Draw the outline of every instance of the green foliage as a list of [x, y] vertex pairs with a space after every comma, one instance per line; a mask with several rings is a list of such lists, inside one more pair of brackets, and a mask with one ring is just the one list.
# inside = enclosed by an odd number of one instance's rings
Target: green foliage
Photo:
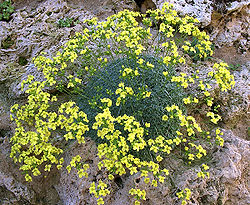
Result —
[[0, 4], [0, 22], [1, 20], [8, 21], [10, 18], [12, 13], [14, 13], [14, 6], [13, 8], [11, 0], [6, 0], [1, 3]]
[[[15, 104], [11, 109], [11, 118], [16, 124], [15, 134], [11, 139], [12, 146], [10, 155], [14, 161], [19, 163], [27, 181], [31, 181], [33, 177], [41, 175], [42, 171], [49, 172], [53, 164], [60, 170], [64, 165], [63, 153], [68, 149], [64, 146], [71, 141], [76, 141], [80, 144], [85, 142], [85, 138], [90, 136], [97, 141], [97, 154], [99, 158], [98, 169], [110, 173], [104, 182], [100, 180], [91, 184], [89, 192], [97, 198], [97, 204], [104, 204], [103, 197], [110, 193], [109, 181], [114, 179], [115, 175], [139, 174], [147, 185], [157, 187], [159, 183], [164, 183], [170, 173], [164, 166], [162, 162], [166, 155], [180, 153], [190, 163], [207, 155], [207, 150], [203, 148], [205, 142], [209, 139], [223, 147], [222, 131], [217, 127], [215, 133], [203, 129], [193, 116], [185, 112], [186, 108], [200, 102], [207, 112], [205, 117], [216, 125], [221, 118], [213, 107], [213, 99], [211, 95], [211, 83], [216, 83], [223, 92], [229, 90], [235, 85], [234, 78], [227, 69], [228, 65], [224, 63], [215, 63], [205, 82], [199, 79], [198, 71], [191, 74], [174, 71], [185, 63], [185, 52], [192, 51], [199, 48], [199, 56], [202, 60], [212, 53], [210, 38], [205, 32], [201, 32], [196, 25], [198, 21], [190, 16], [180, 17], [167, 2], [161, 10], [148, 11], [146, 15], [126, 10], [120, 12], [107, 18], [106, 21], [98, 22], [96, 18], [82, 22], [86, 25], [84, 30], [66, 43], [64, 48], [52, 58], [44, 57], [45, 53], [34, 59], [35, 66], [43, 73], [44, 79], [38, 82], [32, 75], [22, 82], [22, 89], [26, 88], [28, 99], [26, 103], [22, 105]], [[68, 172], [76, 168], [79, 177], [88, 177], [88, 170], [89, 166], [79, 154], [73, 157], [67, 168]], [[128, 192], [135, 198], [135, 204], [140, 204], [140, 200], [146, 200], [146, 191], [139, 188], [133, 188]], [[49, 87], [64, 93], [72, 100], [56, 104], [57, 98], [56, 93], [48, 93]], [[191, 196], [190, 190], [187, 188], [178, 195], [184, 205]], [[197, 175], [202, 178], [209, 177], [208, 166], [203, 164], [201, 170]], [[192, 86], [200, 89], [194, 96], [185, 91]], [[156, 31], [152, 32], [152, 24], [157, 25]], [[142, 23], [136, 22], [138, 17], [142, 18]], [[198, 40], [193, 46], [191, 38]], [[84, 81], [89, 81], [86, 87]], [[205, 97], [206, 101], [199, 101]], [[179, 38], [175, 39], [177, 33]]]
[[[97, 72], [89, 79], [87, 86], [82, 88], [82, 93], [80, 93], [83, 97], [78, 97], [78, 107], [88, 115], [88, 118], [93, 124], [96, 114], [101, 111], [101, 103], [100, 99], [104, 98], [108, 98], [112, 100], [112, 102], [116, 102], [118, 97], [116, 93], [117, 85], [123, 80], [125, 86], [130, 86], [135, 92], [143, 89], [151, 93], [150, 97], [144, 98], [138, 98], [138, 94], [127, 98], [126, 101], [118, 106], [112, 106], [110, 110], [114, 117], [126, 114], [130, 116], [134, 116], [137, 121], [142, 125], [146, 123], [150, 123], [150, 127], [148, 130], [149, 135], [145, 136], [145, 139], [154, 139], [160, 135], [167, 139], [172, 139], [176, 136], [176, 132], [180, 127], [179, 120], [175, 119], [172, 119], [162, 124], [162, 116], [168, 113], [165, 108], [174, 104], [185, 110], [183, 101], [182, 100], [186, 95], [182, 87], [175, 85], [177, 84], [169, 80], [176, 74], [172, 66], [166, 66], [160, 59], [150, 56], [140, 56], [144, 61], [143, 65], [138, 64], [136, 59], [125, 58], [116, 60], [110, 63], [104, 68]], [[140, 75], [129, 78], [125, 78], [121, 75], [124, 73], [125, 68], [132, 68], [132, 70], [137, 70]], [[96, 141], [100, 140], [95, 133], [89, 135]], [[153, 68], [145, 68], [147, 61], [155, 67]], [[163, 72], [168, 72], [167, 76], [162, 75]]]
[[58, 22], [58, 26], [61, 28], [66, 27], [72, 27], [78, 24], [79, 22], [79, 20], [76, 20], [76, 21], [72, 18], [67, 17], [62, 19], [61, 18]]
[[229, 69], [233, 71], [235, 71], [240, 70], [241, 66], [240, 64], [234, 64], [236, 65], [232, 64], [229, 64]]
[[204, 53], [204, 47], [208, 46], [206, 45], [204, 44], [205, 45], [201, 46], [202, 44], [199, 44], [199, 40], [197, 38], [193, 38], [192, 43], [191, 41], [191, 46], [192, 48], [188, 50], [185, 50], [186, 53], [191, 57], [194, 62], [196, 62], [200, 60], [206, 60], [212, 57], [209, 56], [212, 56], [214, 50], [214, 46], [213, 44], [209, 45], [209, 48], [210, 46], [211, 50], [206, 50], [204, 54], [203, 51]]
[[14, 46], [15, 41], [14, 43], [14, 40], [12, 40], [11, 36], [9, 36], [4, 40], [2, 42], [1, 48], [6, 49], [10, 48], [13, 44]]

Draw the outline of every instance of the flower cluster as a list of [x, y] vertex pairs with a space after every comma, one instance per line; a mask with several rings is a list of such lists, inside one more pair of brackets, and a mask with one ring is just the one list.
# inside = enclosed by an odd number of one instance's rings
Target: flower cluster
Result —
[[185, 189], [177, 193], [177, 197], [180, 199], [182, 199], [182, 203], [180, 204], [185, 205], [189, 202], [186, 201], [190, 200], [191, 194], [191, 190], [187, 188], [185, 188]]
[[89, 167], [89, 165], [87, 164], [82, 163], [81, 160], [82, 158], [78, 155], [74, 156], [76, 157], [72, 157], [72, 158], [69, 165], [66, 168], [68, 171], [69, 174], [71, 170], [74, 166], [78, 171], [78, 175], [81, 179], [83, 176], [87, 178], [88, 177], [88, 173], [86, 172]]
[[202, 164], [202, 170], [196, 174], [198, 175], [196, 176], [200, 177], [205, 178], [205, 176], [206, 174], [209, 179], [210, 175], [208, 171], [207, 171], [209, 168], [210, 167], [205, 164]]
[[90, 194], [94, 194], [97, 199], [98, 197], [97, 201], [97, 205], [105, 204], [104, 203], [103, 196], [107, 196], [105, 195], [110, 194], [110, 192], [107, 188], [107, 183], [106, 185], [103, 181], [99, 180], [98, 183], [97, 187], [94, 181], [93, 183], [92, 183], [89, 189]]
[[45, 165], [44, 171], [50, 171], [52, 165], [56, 164], [59, 170], [62, 166], [64, 159], [60, 156], [64, 151], [60, 148], [55, 146], [54, 143], [56, 132], [56, 130], [65, 130], [66, 134], [62, 136], [66, 141], [69, 140], [76, 139], [80, 143], [84, 143], [84, 133], [89, 130], [87, 123], [88, 121], [86, 114], [80, 110], [75, 104], [76, 103], [71, 101], [63, 103], [59, 106], [57, 111], [48, 111], [53, 102], [57, 101], [57, 96], [52, 96], [48, 93], [42, 90], [44, 88], [46, 81], [40, 83], [36, 81], [32, 83], [31, 82], [34, 77], [30, 76], [24, 83], [30, 83], [29, 88], [26, 92], [29, 93], [28, 101], [27, 104], [20, 106], [16, 103], [11, 109], [11, 119], [15, 121], [16, 124], [15, 135], [10, 139], [13, 144], [10, 155], [14, 161], [23, 164], [20, 168], [22, 170], [26, 173], [26, 180], [31, 182], [30, 170], [34, 177], [41, 174], [39, 167]]
[[[131, 188], [129, 192], [131, 195], [135, 195], [136, 200], [137, 199], [141, 199], [146, 200], [146, 191], [144, 190], [136, 189], [132, 188], [132, 190]], [[135, 201], [135, 205], [140, 205], [140, 202], [139, 201]]]
[[133, 96], [134, 94], [134, 92], [132, 88], [130, 87], [126, 87], [125, 88], [124, 83], [121, 82], [118, 86], [120, 87], [116, 90], [115, 94], [120, 96], [117, 98], [116, 105], [119, 106], [122, 101], [124, 105], [125, 101], [125, 98], [128, 96]]
[[218, 84], [222, 91], [226, 91], [229, 90], [235, 85], [234, 76], [229, 73], [231, 72], [227, 69], [225, 69], [229, 66], [225, 63], [223, 62], [219, 63], [221, 64], [215, 63], [213, 67], [214, 69], [215, 70], [210, 72], [209, 71], [208, 76], [210, 76], [214, 79], [215, 79], [217, 84]]

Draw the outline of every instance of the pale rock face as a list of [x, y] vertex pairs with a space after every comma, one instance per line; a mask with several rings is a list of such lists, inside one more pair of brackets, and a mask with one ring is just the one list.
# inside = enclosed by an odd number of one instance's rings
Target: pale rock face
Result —
[[161, 9], [164, 3], [167, 2], [168, 2], [174, 5], [174, 9], [179, 12], [183, 15], [189, 15], [197, 18], [200, 22], [202, 27], [208, 26], [210, 24], [211, 20], [212, 12], [213, 12], [212, 1], [208, 0], [168, 0], [170, 1], [162, 0], [154, 0], [154, 3], [158, 6], [156, 7]]
[[62, 169], [60, 175], [61, 175], [59, 183], [55, 187], [58, 193], [63, 204], [87, 204], [87, 203], [91, 204], [95, 204], [95, 198], [90, 196], [88, 189], [94, 178], [96, 178], [101, 172], [98, 173], [98, 169], [97, 165], [99, 161], [97, 156], [95, 143], [91, 140], [87, 140], [85, 144], [81, 145], [75, 143], [71, 145], [72, 149], [66, 153], [65, 158], [65, 164], [68, 165], [72, 157], [79, 155], [85, 160], [85, 158], [90, 166], [88, 172], [89, 176], [87, 179], [84, 177], [80, 179], [75, 169], [72, 169], [70, 173], [65, 169]]
[[[57, 192], [54, 187], [58, 182], [57, 177], [61, 177], [59, 172], [53, 177], [46, 180], [53, 183], [44, 186], [44, 179], [40, 179], [30, 184], [26, 183], [21, 172], [9, 157], [10, 147], [9, 141], [10, 137], [13, 133], [14, 127], [11, 123], [9, 118], [11, 105], [17, 102], [21, 102], [20, 98], [25, 97], [24, 91], [21, 91], [21, 82], [30, 74], [34, 75], [38, 81], [42, 76], [31, 63], [33, 57], [37, 56], [41, 51], [46, 51], [49, 55], [53, 55], [74, 33], [82, 30], [82, 25], [80, 24], [70, 28], [59, 28], [57, 25], [58, 20], [67, 17], [77, 19], [81, 22], [96, 16], [101, 20], [108, 16], [126, 8], [132, 10], [136, 9], [136, 3], [128, 0], [121, 1], [113, 0], [101, 1], [103, 0], [92, 0], [82, 1], [78, 0], [72, 1], [55, 0], [39, 1], [14, 0], [15, 9], [12, 20], [8, 22], [0, 21], [0, 204], [60, 204], [60, 201], [67, 203], [67, 196], [69, 202], [73, 200], [64, 192], [57, 190], [61, 197], [59, 201]], [[29, 63], [25, 66], [19, 65], [18, 60], [20, 56], [25, 57]], [[65, 183], [65, 187], [69, 186]]]
[[238, 71], [234, 71], [234, 75], [236, 83], [235, 87], [233, 88], [231, 92], [225, 95], [221, 96], [221, 101], [225, 102], [225, 107], [222, 115], [225, 126], [225, 128], [230, 129], [232, 129], [235, 135], [244, 139], [249, 140], [249, 134], [247, 134], [247, 131], [249, 123], [249, 117], [248, 115], [250, 102], [249, 100], [250, 92], [248, 88], [249, 88], [249, 82], [250, 68], [249, 63], [245, 65], [242, 65], [240, 70]]
[[222, 14], [217, 11], [213, 12], [212, 20], [209, 27], [213, 29], [210, 36], [212, 41], [214, 42], [216, 46], [220, 47], [224, 46], [232, 46], [237, 43], [238, 52], [247, 55], [247, 50], [249, 50], [249, 23], [249, 1], [245, 1], [239, 2], [235, 1], [230, 4], [225, 9]]
[[[5, 32], [0, 34], [0, 41], [2, 46], [0, 50], [0, 64], [1, 72], [7, 69], [11, 69], [19, 66], [18, 61], [19, 57], [24, 57], [30, 63], [33, 57], [37, 55], [42, 51], [48, 52], [49, 54], [57, 51], [70, 36], [72, 31], [75, 32], [80, 31], [82, 27], [80, 28], [75, 27], [73, 28], [58, 28], [57, 23], [59, 19], [67, 17], [82, 20], [93, 17], [94, 16], [82, 7], [73, 10], [65, 1], [53, 0], [51, 1], [39, 2], [35, 5], [26, 4], [22, 5], [22, 1], [19, 2], [21, 8], [14, 13], [11, 22], [0, 22], [1, 24], [0, 28]], [[3, 44], [8, 36], [10, 37], [13, 42], [9, 47], [3, 48]]]
[[239, 10], [244, 7], [244, 6], [249, 5], [249, 1], [245, 0], [246, 1], [242, 0], [244, 1], [232, 1], [229, 5], [227, 9], [228, 13], [230, 13], [234, 11]]
[[0, 198], [0, 202], [7, 203], [9, 202], [10, 204], [13, 203], [13, 204], [18, 201], [24, 200], [25, 201], [34, 202], [35, 196], [35, 195], [34, 191], [28, 189], [25, 185], [20, 183], [21, 182], [16, 181], [16, 179], [8, 174], [6, 173], [2, 173], [0, 170], [0, 187], [2, 187], [14, 194], [12, 201], [9, 201], [2, 199], [3, 200], [2, 202]]

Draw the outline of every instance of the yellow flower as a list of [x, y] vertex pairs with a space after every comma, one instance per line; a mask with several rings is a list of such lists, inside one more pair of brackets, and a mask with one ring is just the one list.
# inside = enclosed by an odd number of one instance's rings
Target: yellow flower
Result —
[[159, 154], [156, 158], [157, 161], [160, 162], [164, 159], [162, 158]]
[[133, 174], [138, 172], [136, 167], [132, 167], [130, 170], [130, 174], [133, 175]]
[[182, 201], [181, 205], [186, 205], [187, 204], [186, 200], [182, 200]]
[[99, 198], [97, 201], [97, 205], [105, 204], [104, 203], [103, 198]]
[[190, 160], [194, 160], [194, 155], [192, 154], [188, 154], [188, 159]]
[[144, 181], [146, 184], [150, 182], [150, 179], [149, 178], [145, 178]]
[[154, 68], [154, 65], [148, 62], [145, 64], [150, 68]]
[[203, 154], [199, 153], [195, 156], [199, 159], [203, 156], [201, 155]]
[[183, 98], [183, 102], [186, 104], [190, 104], [191, 102], [190, 97], [186, 98]]
[[207, 100], [207, 105], [211, 107], [213, 105], [213, 101], [211, 100]]
[[216, 130], [216, 135], [220, 134], [220, 129], [218, 127]]
[[200, 177], [204, 178], [205, 176], [203, 172], [201, 171], [197, 173], [197, 175], [200, 179]]
[[74, 84], [71, 82], [69, 82], [67, 86], [67, 88], [74, 87]]
[[193, 98], [193, 102], [196, 103], [198, 103], [199, 102], [197, 98]]
[[167, 121], [168, 120], [168, 116], [167, 115], [163, 115], [162, 118], [163, 121]]
[[204, 169], [204, 170], [208, 170], [209, 168], [210, 167], [205, 164], [202, 164], [202, 165]]
[[205, 91], [204, 94], [206, 96], [210, 96], [210, 93], [207, 91]]
[[152, 185], [155, 187], [157, 187], [157, 181], [156, 180], [152, 180]]
[[167, 64], [171, 61], [171, 57], [170, 56], [166, 56], [165, 58], [164, 56], [163, 63], [167, 65], [169, 65]]
[[167, 76], [168, 74], [167, 70], [166, 72], [165, 70], [163, 73], [164, 76]]
[[108, 177], [111, 181], [112, 180], [114, 179], [114, 176], [111, 174], [109, 174]]
[[141, 58], [136, 62], [141, 65], [142, 63], [143, 65], [144, 60]]

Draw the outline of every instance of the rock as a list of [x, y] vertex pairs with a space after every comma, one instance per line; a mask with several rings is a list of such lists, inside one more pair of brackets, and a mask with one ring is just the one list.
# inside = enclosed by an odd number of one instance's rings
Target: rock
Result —
[[25, 181], [19, 176], [21, 176], [17, 167], [9, 157], [10, 148], [9, 143], [9, 139], [12, 133], [9, 131], [10, 127], [5, 133], [1, 129], [0, 144], [0, 203], [3, 204], [35, 204], [37, 194], [30, 188], [29, 184], [22, 183]]
[[227, 8], [227, 12], [229, 13], [233, 12], [237, 10], [240, 10], [247, 5], [248, 5], [250, 4], [249, 1], [244, 1], [244, 0], [239, 2], [237, 1], [233, 1], [232, 4], [231, 2]]
[[95, 143], [91, 140], [87, 140], [85, 144], [80, 145], [76, 142], [70, 145], [70, 150], [65, 153], [65, 168], [70, 162], [71, 158], [79, 154], [82, 158], [82, 160], [89, 164], [90, 167], [88, 171], [89, 176], [87, 179], [84, 177], [80, 179], [75, 169], [74, 169], [69, 173], [64, 167], [61, 171], [60, 175], [61, 175], [59, 183], [55, 187], [58, 193], [63, 204], [95, 204], [95, 197], [89, 195], [89, 189], [92, 180], [98, 178], [96, 177], [102, 173], [98, 171], [97, 165], [99, 161], [97, 155]]
[[[147, 190], [147, 204], [163, 205], [172, 204], [177, 204], [178, 200], [175, 193], [187, 187], [192, 190], [191, 204], [203, 205], [212, 204], [246, 204], [250, 200], [248, 187], [249, 169], [249, 151], [250, 145], [249, 141], [236, 137], [230, 130], [223, 130], [224, 134], [225, 144], [222, 148], [213, 147], [213, 156], [206, 162], [209, 166], [211, 175], [209, 179], [207, 178], [203, 179], [197, 177], [197, 172], [200, 171], [199, 165], [192, 168], [185, 166], [181, 160], [169, 159], [164, 162], [165, 167], [172, 170], [170, 177], [164, 184], [157, 187], [147, 186], [137, 174], [132, 176], [120, 178], [120, 184], [113, 184], [111, 185], [115, 191], [105, 198], [106, 204], [116, 205], [120, 204], [129, 205], [133, 203], [133, 199], [128, 193], [130, 189], [134, 187]], [[89, 179], [79, 179], [75, 171], [72, 171], [69, 175], [65, 169], [61, 173], [60, 183], [56, 187], [63, 204], [79, 204], [94, 203], [94, 197], [88, 194], [88, 189], [93, 178], [100, 179], [104, 178], [105, 173], [99, 172], [96, 167], [99, 160], [96, 155], [95, 147], [92, 141], [88, 141], [88, 143], [83, 145], [73, 145], [73, 149], [67, 153], [66, 161], [68, 165], [70, 157], [80, 154], [86, 161], [94, 162], [90, 164], [89, 175]], [[90, 152], [86, 159], [86, 152], [90, 147]]]
[[250, 92], [248, 88], [249, 86], [249, 76], [250, 72], [249, 61], [247, 65], [242, 65], [239, 71], [234, 71], [234, 73], [236, 84], [232, 91], [226, 94], [221, 96], [221, 101], [225, 103], [226, 106], [223, 108], [222, 115], [223, 121], [225, 125], [225, 128], [230, 129], [233, 131], [236, 136], [249, 140], [250, 138], [249, 134], [247, 133], [248, 131], [249, 114], [248, 116], [250, 100], [249, 102], [249, 100]]
[[213, 11], [211, 23], [209, 27], [211, 31], [211, 39], [217, 47], [227, 46], [231, 46], [236, 44], [239, 53], [246, 53], [249, 48], [249, 35], [248, 37], [249, 29], [249, 2], [245, 1], [239, 2], [235, 1], [230, 4], [225, 9], [224, 14], [219, 14], [218, 11]]
[[[9, 41], [14, 43], [5, 49], [0, 49], [0, 62], [7, 62], [5, 63], [0, 63], [0, 82], [4, 80], [15, 82], [9, 85], [10, 89], [9, 93], [14, 93], [15, 98], [16, 97], [20, 96], [20, 84], [23, 79], [27, 78], [27, 74], [36, 73], [35, 69], [30, 70], [32, 63], [32, 58], [38, 55], [42, 51], [47, 52], [49, 56], [51, 56], [58, 51], [63, 44], [76, 32], [80, 32], [83, 28], [81, 22], [96, 15], [101, 18], [101, 19], [126, 8], [132, 10], [137, 6], [129, 0], [121, 1], [110, 0], [106, 1], [93, 0], [85, 1], [72, 1], [48, 0], [42, 3], [36, 2], [38, 3], [27, 4], [21, 0], [15, 2], [14, 6], [19, 8], [15, 12], [11, 21], [9, 22], [4, 22], [0, 21], [0, 46], [8, 38]], [[59, 28], [57, 24], [58, 20], [66, 17], [71, 18], [75, 21], [79, 20], [79, 23], [73, 27], [67, 28]], [[25, 65], [18, 64], [20, 57], [26, 60], [29, 66], [25, 68]], [[99, 5], [98, 9], [95, 5]]]
[[[210, 0], [174, 0], [168, 0], [167, 2], [174, 4], [174, 9], [182, 15], [189, 15], [197, 18], [200, 22], [202, 27], [207, 28], [211, 34], [210, 36], [212, 40], [218, 48], [225, 46], [232, 46], [233, 44], [237, 44], [238, 52], [242, 53], [246, 53], [249, 49], [249, 24], [250, 20], [249, 19], [249, 1], [240, 1], [242, 2], [234, 1], [225, 5], [222, 1], [217, 2]], [[166, 1], [162, 0], [153, 0], [157, 8], [161, 8]], [[223, 7], [223, 12], [217, 9]]]
[[[248, 187], [249, 169], [249, 151], [250, 145], [249, 141], [244, 140], [237, 137], [229, 130], [223, 130], [224, 134], [225, 144], [223, 148], [221, 148], [214, 152], [213, 156], [210, 160], [205, 162], [209, 165], [210, 169], [209, 171], [211, 175], [209, 179], [201, 179], [197, 177], [197, 172], [200, 169], [194, 168], [188, 169], [183, 172], [183, 174], [179, 174], [175, 175], [174, 180], [174, 184], [181, 189], [187, 187], [193, 191], [192, 198], [193, 204], [240, 204], [247, 204], [250, 200]], [[181, 166], [180, 169], [184, 169]]]
[[19, 170], [19, 166], [13, 162], [13, 160], [9, 157], [10, 149], [10, 138], [14, 132], [8, 131], [6, 132], [1, 132], [0, 139], [0, 204], [10, 205], [15, 204], [39, 205], [48, 204], [56, 204], [60, 205], [60, 199], [54, 187], [58, 182], [60, 175], [56, 170], [52, 170], [48, 175], [47, 178], [39, 177], [33, 179], [33, 182], [29, 183], [25, 181], [23, 173]]
[[215, 165], [211, 171], [213, 175], [212, 177], [215, 181], [219, 179], [222, 184], [225, 188], [225, 192], [228, 193], [226, 204], [246, 204], [250, 201], [248, 178], [249, 180], [249, 158], [250, 154], [249, 151], [250, 145], [249, 141], [236, 137], [232, 132], [228, 130], [224, 130], [224, 135], [225, 145], [223, 149], [217, 151], [214, 155], [212, 160]]
[[[2, 187], [2, 189], [5, 189], [5, 192], [11, 192], [14, 196], [11, 197], [11, 202], [15, 201], [19, 202], [24, 201], [22, 202], [28, 201], [26, 202], [34, 203], [35, 195], [35, 193], [29, 190], [26, 186], [22, 184], [17, 182], [12, 176], [4, 174], [5, 173], [0, 172], [0, 187]], [[0, 201], [1, 203], [1, 198]]]
[[23, 80], [27, 80], [28, 75], [33, 75], [35, 78], [35, 80], [40, 81], [44, 80], [43, 74], [37, 70], [37, 68], [33, 65], [35, 64], [29, 64], [29, 65], [25, 67], [24, 71], [21, 76], [19, 76], [18, 80], [16, 80], [10, 84], [9, 90], [10, 94], [10, 98], [15, 99], [17, 99], [20, 98], [23, 94], [24, 96], [26, 89], [27, 91], [28, 85], [24, 85], [24, 88], [22, 92], [21, 88], [21, 84]]
[[146, 14], [146, 11], [150, 9], [152, 10], [156, 9], [156, 7], [155, 3], [151, 0], [135, 0], [136, 3], [139, 8], [138, 9], [141, 13]]

